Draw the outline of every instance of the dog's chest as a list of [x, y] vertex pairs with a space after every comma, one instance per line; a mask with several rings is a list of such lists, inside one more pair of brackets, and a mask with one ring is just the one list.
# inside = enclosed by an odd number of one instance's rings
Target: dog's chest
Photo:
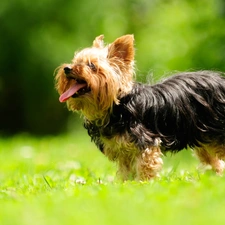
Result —
[[104, 153], [110, 160], [114, 161], [118, 159], [119, 158], [128, 157], [136, 155], [139, 151], [136, 146], [134, 142], [131, 141], [129, 135], [125, 133], [125, 134], [116, 135], [110, 138], [102, 137], [101, 136], [101, 140], [104, 146]]
[[91, 139], [97, 146], [109, 159], [114, 161], [115, 160], [126, 155], [134, 155], [138, 151], [137, 147], [132, 139], [131, 135], [126, 126], [127, 126], [127, 122], [121, 117], [123, 116], [117, 117], [114, 116], [106, 126], [97, 126], [92, 123], [88, 121], [85, 121], [84, 127], [86, 128]]

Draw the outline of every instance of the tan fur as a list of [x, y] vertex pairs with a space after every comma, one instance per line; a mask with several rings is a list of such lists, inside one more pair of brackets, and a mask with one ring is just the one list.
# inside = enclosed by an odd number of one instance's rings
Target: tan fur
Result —
[[223, 170], [224, 172], [225, 164], [223, 160], [225, 159], [225, 147], [224, 145], [210, 144], [208, 145], [203, 145], [200, 147], [196, 147], [195, 150], [196, 155], [199, 159], [203, 166], [205, 166], [210, 165], [214, 171], [218, 174], [222, 174]]
[[110, 139], [104, 139], [105, 147], [104, 152], [107, 157], [112, 161], [118, 162], [119, 171], [118, 169], [118, 176], [123, 180], [133, 179], [140, 180], [148, 180], [158, 176], [163, 164], [162, 158], [162, 154], [160, 148], [160, 140], [156, 140], [155, 146], [150, 146], [143, 151], [143, 152], [136, 148], [134, 143], [128, 139], [128, 135], [124, 134], [126, 135], [120, 136], [116, 136]]
[[[66, 66], [72, 67], [74, 77], [85, 80], [92, 91], [79, 98], [70, 98], [67, 102], [68, 108], [73, 111], [81, 110], [82, 114], [91, 121], [96, 120], [104, 120], [109, 111], [114, 103], [119, 104], [118, 98], [130, 92], [133, 84], [134, 68], [134, 53], [133, 44], [134, 40], [133, 35], [126, 35], [117, 39], [111, 44], [104, 47], [103, 38], [103, 34], [94, 40], [92, 47], [84, 49], [82, 51], [75, 53], [74, 57], [71, 64], [64, 64], [58, 69], [56, 77], [56, 88], [60, 94], [66, 91], [71, 85], [74, 80], [68, 80], [65, 76], [63, 69]], [[92, 71], [87, 65], [91, 62], [97, 66], [97, 71]], [[110, 88], [108, 85], [110, 82]]]
[[159, 176], [159, 172], [161, 171], [163, 163], [161, 150], [159, 145], [155, 146], [151, 146], [148, 148], [144, 150], [144, 152], [140, 154], [137, 160], [136, 164], [137, 178], [135, 179], [140, 180], [149, 180], [151, 179]]
[[99, 35], [101, 36], [96, 37], [94, 41], [93, 42], [93, 47], [100, 48], [104, 48], [104, 44], [103, 39], [104, 39], [104, 35]]

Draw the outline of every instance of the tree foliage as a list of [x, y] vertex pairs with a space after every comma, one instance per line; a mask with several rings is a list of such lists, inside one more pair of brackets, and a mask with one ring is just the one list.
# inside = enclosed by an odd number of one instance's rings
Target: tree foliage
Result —
[[153, 73], [156, 79], [168, 72], [177, 70], [181, 71], [185, 70], [208, 69], [225, 71], [225, 2], [221, 0], [181, 0], [94, 0], [90, 1], [86, 0], [79, 1], [73, 0], [42, 0], [34, 2], [29, 0], [2, 0], [0, 11], [0, 63], [1, 67], [0, 74], [0, 133], [5, 134], [12, 134], [24, 131], [36, 134], [53, 134], [65, 130], [67, 125], [68, 113], [65, 106], [58, 103], [58, 96], [54, 88], [54, 71], [61, 63], [68, 62], [72, 59], [75, 50], [85, 47], [90, 46], [94, 37], [104, 33], [106, 42], [110, 42], [119, 36], [128, 33], [134, 33], [136, 41], [136, 54], [138, 79], [145, 80], [146, 75]]

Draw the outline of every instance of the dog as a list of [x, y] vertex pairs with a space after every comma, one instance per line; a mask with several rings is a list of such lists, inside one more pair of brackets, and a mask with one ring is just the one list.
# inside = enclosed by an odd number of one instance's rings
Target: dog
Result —
[[91, 138], [100, 150], [109, 160], [114, 161], [118, 164], [118, 175], [123, 180], [136, 180], [143, 181], [158, 177], [163, 165], [162, 155], [168, 152], [175, 153], [183, 149], [191, 147], [203, 165], [209, 165], [218, 174], [222, 174], [224, 169], [225, 147], [225, 79], [222, 72], [204, 71], [178, 73], [153, 85], [135, 82], [134, 41], [133, 35], [125, 35], [118, 38], [113, 42], [105, 46], [103, 41], [104, 35], [99, 35], [93, 42], [93, 46], [76, 52], [71, 63], [61, 65], [57, 70], [55, 78], [55, 86], [60, 95], [59, 102], [66, 102], [69, 110], [74, 111], [80, 111], [84, 118], [84, 126]]

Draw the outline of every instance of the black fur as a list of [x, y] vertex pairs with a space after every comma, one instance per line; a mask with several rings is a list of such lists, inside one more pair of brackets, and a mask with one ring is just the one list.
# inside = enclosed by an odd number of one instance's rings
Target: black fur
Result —
[[120, 104], [114, 106], [109, 122], [102, 126], [98, 126], [88, 121], [85, 122], [85, 127], [92, 139], [100, 149], [104, 153], [104, 144], [101, 139], [103, 136], [109, 139], [115, 135], [122, 135], [128, 133], [131, 141], [135, 143], [138, 149], [142, 150], [149, 146], [154, 145], [155, 138], [160, 138], [162, 142], [162, 150], [167, 151], [178, 151], [184, 148], [198, 146], [202, 143], [214, 142], [220, 144], [225, 144], [225, 79], [221, 73], [206, 71], [192, 72], [181, 73], [167, 79], [155, 85], [148, 85], [139, 83], [135, 83], [131, 92], [127, 95], [120, 99]]

